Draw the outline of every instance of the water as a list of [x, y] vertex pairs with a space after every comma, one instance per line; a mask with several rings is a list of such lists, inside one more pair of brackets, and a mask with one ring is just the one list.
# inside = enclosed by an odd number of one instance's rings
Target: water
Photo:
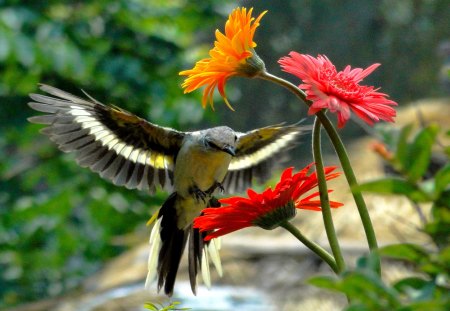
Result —
[[[190, 308], [194, 311], [229, 311], [234, 310], [257, 311], [276, 311], [275, 305], [271, 301], [265, 292], [257, 289], [248, 287], [228, 286], [215, 285], [209, 290], [204, 286], [199, 286], [197, 292], [197, 296], [193, 296], [189, 283], [185, 281], [181, 281], [177, 283], [173, 297], [163, 304], [165, 306], [171, 302], [176, 301], [180, 302], [178, 308]], [[128, 310], [145, 311], [144, 304], [150, 300], [140, 301], [134, 301], [130, 304], [127, 298], [144, 292], [143, 283], [136, 283], [117, 288], [111, 289], [87, 299], [83, 299], [74, 304], [75, 310], [81, 311], [103, 310], [107, 303], [114, 300], [116, 305], [123, 305]]]
[[228, 311], [235, 310], [258, 311], [264, 310], [267, 311], [275, 311], [276, 309], [274, 304], [270, 300], [266, 293], [257, 289], [248, 287], [228, 286], [215, 285], [209, 290], [203, 286], [199, 286], [197, 296], [193, 296], [188, 282], [179, 282], [177, 286], [174, 300], [180, 300], [182, 306], [191, 308], [196, 311]]

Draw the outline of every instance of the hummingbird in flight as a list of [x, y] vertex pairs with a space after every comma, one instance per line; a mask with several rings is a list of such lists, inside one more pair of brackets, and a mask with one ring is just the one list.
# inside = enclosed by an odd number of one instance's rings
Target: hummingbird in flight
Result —
[[245, 191], [255, 178], [262, 182], [268, 179], [274, 166], [282, 160], [286, 151], [295, 145], [299, 135], [307, 131], [308, 126], [290, 125], [273, 125], [242, 133], [225, 126], [220, 126], [192, 132], [184, 132], [154, 124], [114, 105], [105, 105], [85, 93], [85, 99], [42, 83], [39, 89], [48, 95], [30, 94], [32, 101], [28, 104], [33, 109], [47, 114], [29, 118], [29, 122], [48, 125], [40, 131], [46, 135], [64, 152], [73, 153], [78, 164], [91, 170], [116, 185], [146, 191], [152, 194], [159, 187], [171, 194], [159, 209], [150, 239], [149, 270], [146, 283], [147, 288], [157, 275], [159, 292], [163, 287], [165, 294], [172, 296], [182, 254], [188, 244], [189, 277], [192, 290], [196, 294], [197, 274], [201, 269], [204, 282], [209, 285], [209, 261], [213, 262], [221, 275], [220, 258], [218, 254], [219, 243], [214, 239], [208, 242], [203, 241], [205, 234], [191, 227], [193, 221], [205, 207], [221, 207], [214, 194], [217, 189], [231, 193]]

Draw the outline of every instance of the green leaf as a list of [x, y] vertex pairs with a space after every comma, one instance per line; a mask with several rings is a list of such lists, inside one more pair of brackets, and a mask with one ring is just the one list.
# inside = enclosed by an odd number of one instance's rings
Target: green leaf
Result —
[[177, 306], [181, 304], [181, 303], [177, 301], [173, 301], [175, 302], [172, 302], [168, 305], [164, 307], [162, 304], [157, 304], [149, 302], [148, 302], [144, 304], [144, 308], [145, 308], [152, 311], [171, 311], [169, 310], [176, 311], [182, 311], [191, 310], [191, 308], [178, 308]]
[[357, 269], [359, 270], [366, 269], [373, 272], [377, 272], [379, 265], [379, 256], [378, 252], [372, 252], [367, 255], [368, 256], [363, 256], [357, 259]]
[[450, 156], [450, 146], [446, 146], [445, 148], [444, 146], [444, 152], [449, 158]]
[[444, 247], [446, 248], [441, 249], [438, 255], [439, 260], [446, 266], [450, 268], [450, 246]]
[[415, 302], [403, 307], [396, 310], [397, 311], [445, 311], [449, 310], [450, 306], [450, 303], [443, 300], [432, 300], [430, 301], [425, 301]]
[[397, 244], [385, 246], [380, 248], [379, 251], [380, 255], [392, 258], [409, 261], [417, 264], [421, 262], [429, 256], [428, 252], [425, 249], [418, 245], [412, 244], [402, 243], [404, 244]]
[[[445, 246], [449, 245], [450, 239], [449, 229], [450, 227], [450, 208], [447, 207], [449, 203], [450, 199], [450, 191], [448, 191], [448, 195], [445, 199], [446, 202], [442, 202], [441, 204], [436, 203], [432, 208], [432, 217], [431, 221], [426, 224], [424, 229], [426, 233], [430, 235], [435, 243], [441, 246]], [[446, 190], [443, 194], [447, 194]]]
[[10, 44], [9, 39], [5, 31], [1, 31], [3, 32], [0, 32], [0, 61], [2, 62], [7, 59], [8, 56], [10, 52]]
[[392, 177], [388, 178], [379, 179], [367, 182], [359, 185], [355, 188], [361, 191], [366, 191], [381, 194], [389, 194], [404, 195], [416, 202], [425, 202], [430, 200], [427, 195], [416, 187], [410, 183], [404, 180]]
[[424, 278], [416, 277], [409, 277], [402, 279], [393, 284], [393, 287], [397, 290], [403, 292], [407, 291], [410, 288], [417, 290], [418, 290], [426, 286], [429, 282], [429, 281], [422, 279]]
[[372, 310], [383, 310], [390, 306], [392, 309], [400, 304], [398, 294], [396, 290], [385, 285], [378, 275], [369, 271], [361, 272], [357, 271], [350, 273], [344, 277], [341, 283], [341, 287], [344, 293], [345, 293], [352, 299], [356, 301], [360, 301], [370, 306]]
[[371, 311], [374, 309], [368, 309], [370, 308], [360, 303], [356, 304], [353, 304], [346, 308], [345, 311]]
[[385, 285], [376, 273], [365, 269], [366, 270], [348, 271], [343, 274], [339, 280], [334, 277], [324, 276], [314, 277], [308, 280], [308, 283], [312, 284], [318, 287], [345, 293], [355, 305], [363, 305], [366, 309], [349, 309], [352, 310], [383, 310], [387, 308], [393, 309], [399, 305], [399, 301], [398, 294], [396, 290]]
[[152, 311], [158, 311], [159, 309], [155, 304], [151, 303], [146, 303], [144, 304], [144, 308], [145, 308]]
[[439, 129], [438, 125], [430, 125], [419, 132], [416, 136], [413, 141], [409, 146], [405, 169], [408, 175], [410, 180], [414, 182], [418, 180], [424, 175], [428, 168], [430, 160], [433, 145], [437, 136]]
[[401, 130], [398, 139], [396, 149], [395, 159], [400, 163], [402, 169], [405, 169], [407, 166], [409, 154], [408, 153], [408, 138], [413, 128], [413, 124], [411, 124], [404, 126]]
[[439, 197], [439, 196], [450, 184], [450, 163], [449, 163], [437, 172], [434, 179], [435, 184], [434, 191], [435, 197]]
[[308, 283], [317, 287], [322, 288], [333, 290], [339, 290], [339, 283], [338, 285], [339, 280], [334, 277], [328, 276], [317, 276], [309, 279], [308, 279], [307, 283]]

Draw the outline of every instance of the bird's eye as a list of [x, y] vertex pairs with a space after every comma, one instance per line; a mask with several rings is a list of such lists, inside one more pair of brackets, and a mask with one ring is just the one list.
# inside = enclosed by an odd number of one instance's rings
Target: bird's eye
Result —
[[234, 137], [235, 142], [236, 141], [237, 141], [238, 138], [236, 134]]
[[208, 139], [205, 139], [204, 142], [205, 147], [210, 148], [216, 149], [220, 149], [216, 144]]

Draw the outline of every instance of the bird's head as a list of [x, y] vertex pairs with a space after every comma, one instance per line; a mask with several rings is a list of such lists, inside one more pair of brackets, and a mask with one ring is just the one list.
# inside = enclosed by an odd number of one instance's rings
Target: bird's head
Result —
[[236, 133], [230, 128], [225, 126], [221, 126], [206, 130], [203, 139], [203, 143], [205, 147], [209, 150], [216, 150], [224, 152], [230, 154], [231, 156], [235, 156], [236, 146], [238, 138]]

